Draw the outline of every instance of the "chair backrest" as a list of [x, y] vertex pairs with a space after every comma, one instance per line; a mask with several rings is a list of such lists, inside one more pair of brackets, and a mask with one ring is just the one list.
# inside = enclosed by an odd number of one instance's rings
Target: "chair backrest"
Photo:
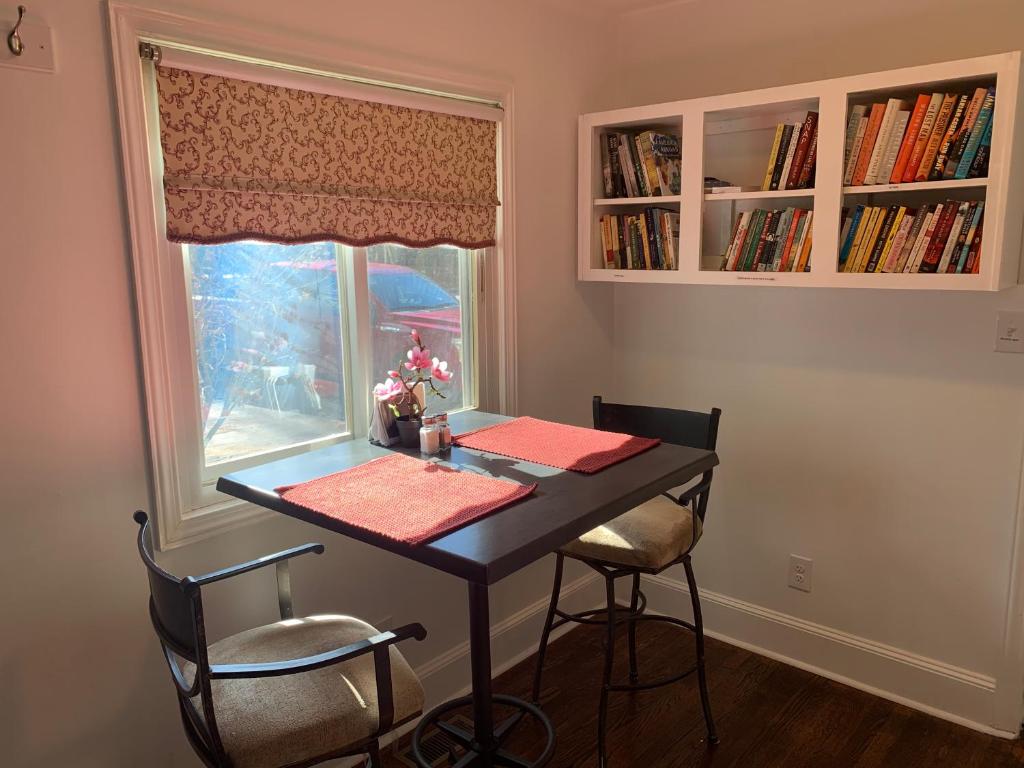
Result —
[[175, 652], [195, 663], [198, 653], [198, 638], [201, 634], [200, 619], [197, 609], [198, 586], [187, 579], [182, 580], [163, 570], [155, 563], [151, 526], [145, 512], [137, 511], [134, 515], [135, 521], [139, 524], [138, 541], [139, 554], [147, 570], [151, 597], [150, 608], [154, 626], [162, 642], [170, 646]]
[[[642, 437], [658, 438], [665, 442], [710, 451], [716, 450], [721, 409], [713, 408], [709, 413], [654, 407], [605, 403], [600, 396], [594, 396], [593, 401], [594, 428], [598, 430], [620, 432]], [[713, 470], [704, 471], [699, 484], [702, 488], [694, 500], [693, 509], [701, 521], [705, 519]], [[686, 490], [695, 489], [695, 486], [689, 486]]]
[[[132, 517], [139, 524], [138, 547], [140, 556], [146, 568], [150, 587], [150, 613], [153, 626], [161, 642], [163, 653], [175, 685], [187, 734], [192, 745], [207, 765], [225, 765], [227, 760], [217, 726], [213, 706], [200, 587], [191, 577], [180, 579], [160, 568], [155, 561], [151, 527], [146, 513], [137, 510]], [[180, 656], [193, 664], [193, 680], [188, 680], [176, 656]], [[200, 699], [201, 717], [194, 702], [197, 695]]]
[[595, 429], [625, 433], [641, 437], [658, 438], [665, 442], [711, 451], [716, 450], [719, 420], [722, 410], [714, 407], [710, 413], [645, 406], [605, 403], [600, 396], [593, 396], [593, 416]]

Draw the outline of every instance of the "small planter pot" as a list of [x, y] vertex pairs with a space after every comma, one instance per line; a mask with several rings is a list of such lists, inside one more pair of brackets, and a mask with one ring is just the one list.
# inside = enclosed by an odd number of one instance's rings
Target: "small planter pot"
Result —
[[400, 443], [403, 448], [419, 448], [419, 431], [422, 425], [421, 420], [407, 417], [400, 417], [396, 422], [399, 431]]

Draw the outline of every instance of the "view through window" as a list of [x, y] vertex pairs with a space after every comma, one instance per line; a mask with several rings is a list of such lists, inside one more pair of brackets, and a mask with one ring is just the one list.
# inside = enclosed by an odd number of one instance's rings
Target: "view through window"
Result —
[[[331, 243], [284, 245], [249, 241], [184, 247], [189, 268], [195, 362], [197, 371], [204, 467], [272, 453], [350, 431], [346, 418], [346, 360], [350, 359], [344, 320], [350, 311], [339, 277], [341, 247]], [[351, 351], [369, 367], [371, 381], [379, 381], [405, 357], [413, 328], [419, 332], [432, 355], [446, 361], [455, 374], [450, 382], [439, 386], [446, 399], [429, 396], [429, 412], [475, 406], [474, 291], [473, 253], [446, 245], [423, 249], [387, 244], [365, 248], [370, 349]], [[369, 392], [356, 395], [353, 403], [362, 408]]]

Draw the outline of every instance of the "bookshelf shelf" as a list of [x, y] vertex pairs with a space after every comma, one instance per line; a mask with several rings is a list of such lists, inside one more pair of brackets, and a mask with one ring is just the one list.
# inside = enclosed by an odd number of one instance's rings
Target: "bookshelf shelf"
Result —
[[664, 196], [631, 197], [625, 198], [598, 198], [593, 201], [594, 207], [613, 206], [640, 205], [679, 205], [681, 201], [681, 196], [675, 195], [668, 195]]
[[843, 187], [844, 194], [868, 194], [898, 192], [916, 192], [955, 189], [985, 189], [988, 185], [988, 179], [981, 178], [959, 180], [953, 179], [949, 180], [892, 184], [884, 184], [853, 186], [847, 186]]
[[814, 197], [815, 189], [793, 189], [791, 190], [777, 190], [724, 193], [704, 193], [704, 199], [708, 201], [764, 200], [779, 199], [788, 199]]
[[[1024, 134], [1015, 123], [1024, 110], [1020, 51], [955, 61], [583, 115], [579, 119], [578, 280], [612, 282], [974, 291], [995, 291], [1018, 284], [1024, 212]], [[958, 93], [995, 87], [987, 177], [890, 184], [844, 185], [847, 125], [858, 108], [893, 99], [913, 105], [918, 93]], [[977, 251], [977, 273], [842, 272], [839, 260], [844, 209], [868, 206], [898, 208], [933, 210], [944, 200], [983, 209], [983, 233]], [[610, 198], [605, 194], [601, 144], [607, 132], [638, 133], [652, 129], [680, 137], [680, 195]], [[735, 227], [756, 211], [786, 214], [792, 219], [778, 219], [777, 233], [795, 218], [794, 233], [811, 212], [813, 242], [806, 272], [725, 271], [721, 268]], [[679, 233], [674, 248], [676, 270], [605, 269], [605, 263], [623, 263], [607, 254], [602, 239], [601, 217], [639, 213], [648, 206], [679, 210]], [[817, 112], [815, 164], [809, 185], [805, 175], [796, 182], [813, 188], [721, 193], [705, 192], [705, 177], [714, 177], [747, 189], [762, 187], [778, 124], [797, 124], [810, 112]]]

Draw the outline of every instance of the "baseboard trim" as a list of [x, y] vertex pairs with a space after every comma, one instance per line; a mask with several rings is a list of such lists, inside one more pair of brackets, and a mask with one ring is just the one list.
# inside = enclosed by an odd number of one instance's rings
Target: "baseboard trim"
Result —
[[[963, 726], [1002, 738], [1018, 738], [1016, 733], [993, 727], [983, 722], [991, 716], [998, 681], [991, 676], [962, 668], [702, 588], [700, 594], [705, 616], [705, 631], [711, 637]], [[689, 605], [687, 585], [681, 581], [660, 575], [644, 577], [652, 612], [657, 612], [669, 595], [658, 594], [661, 589], [675, 594], [672, 613], [680, 613], [680, 607]], [[813, 647], [804, 647], [798, 655], [790, 649], [809, 638], [814, 642]], [[784, 634], [765, 632], [767, 623], [782, 629]], [[684, 602], [678, 599], [679, 593], [688, 597]]]

